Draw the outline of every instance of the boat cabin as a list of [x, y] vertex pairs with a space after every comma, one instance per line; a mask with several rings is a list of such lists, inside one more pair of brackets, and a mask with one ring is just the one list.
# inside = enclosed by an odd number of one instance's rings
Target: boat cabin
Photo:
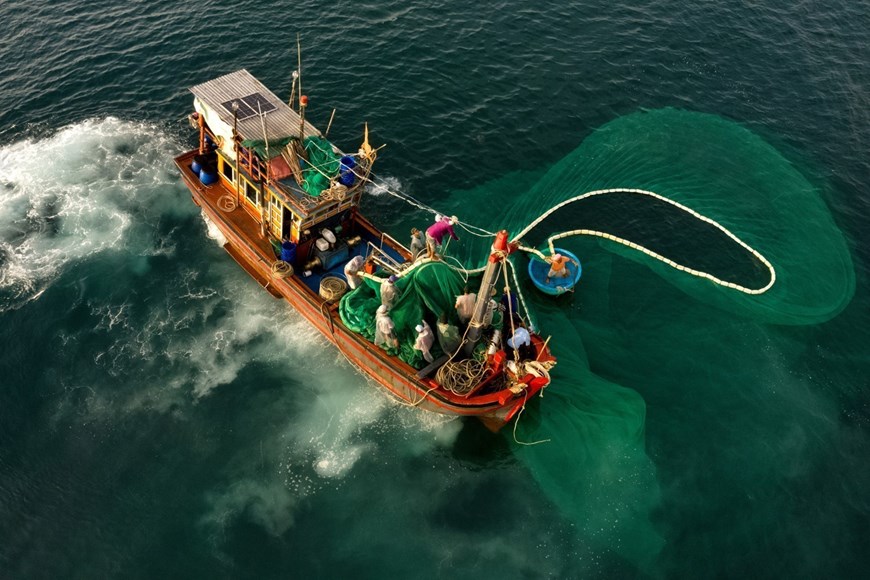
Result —
[[321, 228], [339, 225], [342, 215], [358, 206], [367, 169], [367, 164], [358, 164], [353, 156], [346, 156], [326, 140], [312, 124], [304, 120], [304, 105], [301, 115], [278, 97], [245, 69], [193, 86], [195, 115], [193, 119], [200, 130], [199, 150], [205, 164], [213, 163], [212, 169], [223, 183], [237, 194], [235, 202], [261, 221], [263, 232], [277, 239], [303, 244]]

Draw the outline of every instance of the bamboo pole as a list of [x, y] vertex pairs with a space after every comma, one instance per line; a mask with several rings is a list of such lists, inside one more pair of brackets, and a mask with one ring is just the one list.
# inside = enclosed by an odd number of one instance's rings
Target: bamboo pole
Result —
[[324, 134], [324, 137], [327, 137], [335, 116], [336, 110], [337, 109], [333, 108], [329, 121]]
[[268, 204], [266, 199], [266, 195], [268, 191], [267, 186], [270, 179], [271, 159], [269, 153], [269, 145], [268, 136], [266, 128], [266, 120], [259, 102], [258, 106], [265, 145], [266, 157], [266, 174], [265, 179], [260, 179], [259, 196], [261, 215], [261, 237], [265, 237], [267, 230], [267, 214]]
[[237, 101], [233, 101], [232, 105], [233, 113], [233, 136], [235, 160], [234, 185], [236, 192], [236, 202], [237, 208], [240, 204], [239, 187], [239, 140], [237, 131], [238, 113], [239, 105]]

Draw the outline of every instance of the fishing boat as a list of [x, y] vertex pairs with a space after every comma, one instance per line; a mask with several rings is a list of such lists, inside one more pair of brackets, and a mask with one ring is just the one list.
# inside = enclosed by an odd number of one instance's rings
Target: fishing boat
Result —
[[[519, 315], [510, 285], [508, 257], [516, 248], [505, 231], [497, 232], [483, 267], [469, 271], [442, 258], [433, 239], [431, 252], [414, 252], [372, 223], [361, 211], [361, 201], [374, 182], [372, 168], [379, 151], [370, 145], [367, 124], [359, 151], [345, 154], [322, 133], [305, 118], [308, 101], [294, 85], [289, 103], [281, 100], [245, 69], [193, 86], [194, 110], [188, 117], [199, 138], [196, 147], [174, 159], [194, 202], [225, 239], [224, 248], [249, 275], [276, 298], [284, 298], [354, 365], [402, 403], [441, 414], [478, 417], [494, 432], [512, 420], [550, 381], [549, 369], [556, 363], [547, 342]], [[505, 289], [505, 312], [500, 312], [493, 297], [496, 287]], [[463, 295], [470, 317], [465, 321], [455, 307]], [[386, 304], [385, 284], [396, 297]], [[476, 283], [474, 294], [463, 287]], [[347, 270], [350, 262], [363, 266]]]

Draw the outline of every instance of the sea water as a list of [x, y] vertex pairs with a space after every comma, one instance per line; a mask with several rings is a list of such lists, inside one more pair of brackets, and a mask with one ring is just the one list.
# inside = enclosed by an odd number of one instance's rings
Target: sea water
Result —
[[[866, 232], [870, 11], [864, 3], [626, 2], [521, 3], [273, 2], [7, 2], [0, 3], [0, 350], [0, 578], [303, 578], [860, 577], [866, 569], [870, 502]], [[754, 298], [718, 288], [610, 243], [580, 237], [561, 241], [584, 262], [584, 279], [574, 294], [555, 300], [521, 288], [560, 362], [543, 397], [529, 402], [516, 427], [494, 436], [478, 424], [399, 406], [363, 376], [287, 305], [262, 291], [223, 251], [178, 177], [171, 158], [195, 144], [183, 118], [192, 108], [187, 86], [245, 67], [282, 97], [288, 96], [299, 34], [309, 118], [323, 128], [336, 108], [330, 139], [352, 152], [368, 121], [373, 146], [385, 145], [374, 171], [382, 184], [480, 228], [518, 230], [556, 202], [601, 187], [641, 187], [659, 192], [723, 223], [771, 260], [779, 278], [771, 293]], [[375, 189], [365, 202], [367, 214], [400, 240], [433, 217]], [[626, 218], [622, 207], [585, 208], [552, 224], [553, 230]], [[654, 227], [633, 215], [648, 242], [693, 245], [666, 222]], [[451, 252], [478, 261], [488, 242], [463, 229]], [[719, 247], [705, 260], [727, 269], [730, 250]]]

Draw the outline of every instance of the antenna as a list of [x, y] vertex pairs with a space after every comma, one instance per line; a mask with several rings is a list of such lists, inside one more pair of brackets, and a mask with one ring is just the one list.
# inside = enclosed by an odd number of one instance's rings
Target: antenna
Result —
[[[302, 77], [301, 54], [301, 45], [300, 36], [297, 32], [297, 62], [298, 84], [298, 94], [302, 96]], [[301, 108], [301, 97], [300, 99], [300, 110]]]

